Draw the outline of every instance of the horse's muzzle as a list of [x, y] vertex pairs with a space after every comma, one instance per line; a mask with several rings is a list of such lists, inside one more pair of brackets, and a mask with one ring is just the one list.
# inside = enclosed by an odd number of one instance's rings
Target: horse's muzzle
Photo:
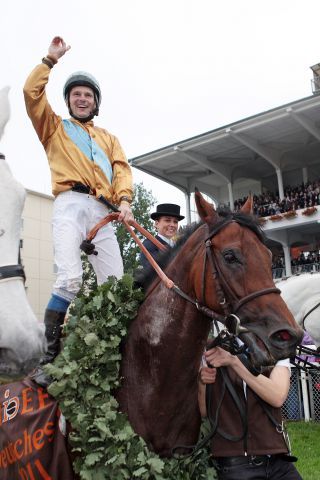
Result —
[[255, 329], [254, 330], [250, 327], [251, 333], [245, 333], [240, 335], [241, 338], [248, 347], [248, 351], [250, 352], [250, 362], [257, 368], [261, 366], [272, 366], [279, 360], [291, 357], [295, 355], [297, 345], [300, 343], [303, 335], [303, 331], [293, 329], [290, 327], [282, 328], [272, 331], [267, 335], [263, 335]]

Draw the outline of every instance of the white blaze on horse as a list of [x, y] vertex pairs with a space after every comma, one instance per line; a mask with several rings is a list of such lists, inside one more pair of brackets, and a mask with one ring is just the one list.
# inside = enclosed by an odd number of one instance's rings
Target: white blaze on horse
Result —
[[[22, 185], [15, 180], [5, 159], [4, 155], [0, 153], [0, 377], [7, 379], [18, 377], [27, 374], [38, 362], [43, 353], [45, 344], [43, 328], [35, 316], [27, 300], [24, 282], [24, 275], [22, 266], [18, 264], [20, 236], [22, 210], [23, 210], [26, 193]], [[0, 140], [10, 115], [10, 110], [8, 96], [9, 88], [5, 87], [0, 92]]]
[[320, 349], [320, 273], [307, 273], [290, 277], [277, 283], [277, 287], [281, 290], [281, 295], [287, 304], [295, 319], [298, 324], [307, 331], [314, 340], [316, 347]]

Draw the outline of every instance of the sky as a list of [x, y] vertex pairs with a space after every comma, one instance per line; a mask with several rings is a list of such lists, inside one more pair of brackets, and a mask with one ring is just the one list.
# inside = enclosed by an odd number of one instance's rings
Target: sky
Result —
[[[61, 35], [71, 48], [53, 69], [47, 91], [49, 100], [56, 113], [68, 118], [68, 113], [62, 97], [63, 84], [68, 75], [77, 70], [88, 70], [98, 79], [102, 90], [102, 103], [99, 116], [94, 122], [117, 136], [129, 159], [312, 94], [310, 66], [320, 62], [319, 34], [320, 2], [316, 0], [96, 0], [57, 0], [49, 3], [42, 0], [1, 2], [1, 75], [0, 87], [10, 85], [11, 118], [0, 145], [0, 150], [5, 154], [14, 175], [27, 188], [44, 193], [51, 194], [50, 173], [44, 151], [25, 112], [22, 90], [27, 75], [48, 51], [48, 46], [55, 35]], [[179, 203], [185, 213], [185, 198], [179, 190], [134, 169], [134, 182], [142, 182], [153, 194], [158, 203]]]

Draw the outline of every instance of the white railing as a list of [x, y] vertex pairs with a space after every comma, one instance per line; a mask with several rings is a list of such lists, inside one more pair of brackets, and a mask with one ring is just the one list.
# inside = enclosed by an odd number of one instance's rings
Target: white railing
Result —
[[318, 422], [320, 421], [320, 371], [317, 363], [314, 367], [309, 367], [306, 371], [300, 370], [294, 367], [292, 369], [290, 384], [290, 389], [288, 397], [282, 408], [282, 413], [285, 419], [292, 420], [303, 420], [307, 421], [312, 420]]
[[[312, 273], [319, 272], [320, 270], [320, 263], [309, 263], [311, 264], [305, 263], [307, 264], [296, 265], [292, 265], [291, 268], [292, 274], [308, 273]], [[276, 268], [272, 268], [272, 271], [273, 279], [280, 279], [286, 276], [286, 274], [285, 267], [274, 267]]]

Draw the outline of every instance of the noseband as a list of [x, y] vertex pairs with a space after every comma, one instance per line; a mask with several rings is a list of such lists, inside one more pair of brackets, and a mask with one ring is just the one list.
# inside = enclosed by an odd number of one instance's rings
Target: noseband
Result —
[[12, 265], [4, 266], [0, 267], [0, 281], [5, 280], [11, 278], [23, 278], [24, 283], [26, 279], [24, 270], [22, 265], [18, 264], [19, 265]]

